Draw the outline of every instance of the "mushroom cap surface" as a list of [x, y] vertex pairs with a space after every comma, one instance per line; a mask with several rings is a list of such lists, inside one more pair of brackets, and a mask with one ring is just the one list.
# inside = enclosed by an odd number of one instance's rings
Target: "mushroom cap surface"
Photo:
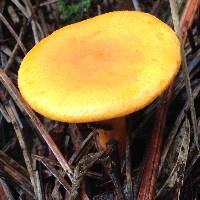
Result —
[[18, 74], [18, 86], [23, 97], [32, 108], [37, 112], [51, 119], [66, 122], [89, 122], [109, 119], [126, 115], [139, 110], [149, 104], [162, 93], [179, 71], [181, 61], [179, 40], [173, 30], [164, 23], [155, 17], [146, 13], [134, 11], [116, 11], [110, 13], [104, 14], [81, 22], [66, 26], [54, 32], [36, 45], [31, 49], [22, 61]]

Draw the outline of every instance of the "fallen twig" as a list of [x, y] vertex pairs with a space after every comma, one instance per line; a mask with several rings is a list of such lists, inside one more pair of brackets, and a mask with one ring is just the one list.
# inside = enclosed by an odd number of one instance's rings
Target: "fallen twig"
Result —
[[188, 0], [185, 6], [185, 8], [181, 18], [180, 23], [181, 30], [183, 37], [183, 42], [184, 44], [187, 37], [187, 33], [188, 31], [191, 27], [198, 9], [200, 5], [200, 1], [198, 0]]
[[132, 2], [134, 6], [135, 10], [140, 11], [141, 11], [141, 10], [138, 0], [132, 0]]
[[126, 177], [127, 181], [128, 199], [133, 199], [133, 182], [132, 178], [131, 174], [132, 176], [131, 170], [132, 172], [132, 162], [131, 147], [130, 149], [131, 145], [131, 141], [130, 134], [128, 131], [126, 138]]
[[6, 183], [1, 177], [0, 179], [0, 199], [5, 200], [14, 200], [14, 199], [7, 184]]
[[4, 16], [0, 13], [0, 19], [4, 24], [10, 32], [17, 42], [22, 50], [25, 55], [26, 53], [27, 52], [25, 47], [16, 33], [9, 23]]
[[68, 131], [69, 129], [69, 133], [71, 137], [73, 145], [74, 145], [75, 149], [76, 152], [80, 150], [81, 146], [81, 140], [82, 140], [80, 132], [78, 129], [77, 125], [73, 123], [70, 123], [69, 126]]
[[[31, 19], [31, 25], [33, 33], [35, 44], [39, 42], [39, 36], [37, 31], [37, 27], [36, 24], [35, 19]], [[29, 19], [30, 18], [32, 17], [32, 2], [31, 4], [30, 0], [22, 0], [26, 8]]]
[[37, 156], [33, 156], [34, 159], [36, 159], [42, 163], [51, 173], [59, 182], [65, 189], [70, 195], [71, 189], [71, 187], [64, 178], [52, 165], [48, 160], [48, 159], [41, 157]]
[[80, 149], [74, 153], [71, 157], [69, 161], [69, 164], [72, 165], [76, 164], [87, 152], [88, 154], [89, 148], [90, 150], [92, 146], [90, 144], [91, 140], [98, 134], [97, 131], [93, 130], [82, 143]]
[[22, 131], [17, 119], [16, 121], [16, 119], [15, 115], [17, 114], [16, 111], [13, 110], [15, 109], [14, 105], [10, 99], [9, 104], [5, 106], [5, 107], [13, 125], [15, 132], [19, 142], [20, 146], [22, 150], [25, 162], [29, 173], [31, 182], [34, 189], [35, 195], [37, 198], [37, 190], [36, 181], [35, 179], [33, 170], [32, 165], [32, 160], [30, 155], [27, 149], [27, 146], [23, 137]]
[[[14, 59], [15, 59], [16, 54], [19, 47], [19, 43], [16, 43], [16, 44], [12, 52], [12, 54], [9, 59], [4, 68], [4, 71], [7, 71], [12, 64]], [[21, 40], [24, 34], [25, 30], [25, 25], [22, 25], [22, 27], [19, 34], [19, 39]]]

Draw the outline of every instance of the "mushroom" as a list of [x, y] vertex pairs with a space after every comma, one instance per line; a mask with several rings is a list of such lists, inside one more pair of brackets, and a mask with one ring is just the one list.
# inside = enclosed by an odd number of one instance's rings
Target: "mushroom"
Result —
[[141, 109], [148, 105], [166, 89], [170, 82], [175, 77], [179, 70], [181, 61], [179, 40], [173, 30], [164, 23], [155, 17], [146, 13], [134, 11], [116, 11], [105, 14], [77, 23], [63, 27], [44, 39], [30, 50], [23, 60], [20, 67], [18, 75], [18, 83], [19, 89], [23, 97], [32, 108], [37, 112], [51, 119], [60, 121], [77, 123], [102, 121], [102, 123], [111, 124], [113, 130], [108, 134], [102, 131], [100, 134], [100, 143], [103, 149], [110, 138], [117, 139], [121, 151], [124, 151], [125, 144], [124, 140], [126, 131], [125, 116]]

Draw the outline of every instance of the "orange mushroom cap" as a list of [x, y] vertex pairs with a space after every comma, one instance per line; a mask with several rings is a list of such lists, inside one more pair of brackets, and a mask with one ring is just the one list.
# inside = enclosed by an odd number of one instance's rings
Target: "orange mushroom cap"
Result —
[[118, 11], [101, 15], [60, 29], [44, 39], [31, 50], [27, 54], [20, 67], [19, 74], [18, 83], [21, 94], [31, 107], [39, 113], [51, 119], [66, 122], [88, 122], [104, 120], [123, 116], [143, 108], [152, 102], [156, 97], [160, 95], [177, 73], [179, 69], [181, 60], [179, 40], [173, 30], [164, 23], [155, 17], [146, 13], [134, 11]]

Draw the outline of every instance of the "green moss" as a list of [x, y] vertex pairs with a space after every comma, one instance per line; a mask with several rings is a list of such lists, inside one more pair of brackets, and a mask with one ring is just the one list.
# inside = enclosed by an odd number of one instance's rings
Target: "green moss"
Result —
[[66, 20], [70, 20], [74, 15], [76, 15], [84, 9], [88, 10], [90, 8], [91, 4], [91, 0], [80, 0], [79, 2], [75, 3], [65, 3], [64, 0], [59, 0], [58, 7], [58, 9], [61, 14], [61, 20], [66, 21]]

